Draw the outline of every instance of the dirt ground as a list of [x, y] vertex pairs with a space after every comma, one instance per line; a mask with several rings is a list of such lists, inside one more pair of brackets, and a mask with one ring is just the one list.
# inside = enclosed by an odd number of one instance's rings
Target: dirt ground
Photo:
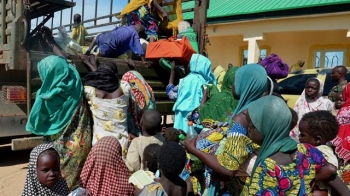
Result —
[[10, 145], [11, 139], [0, 139], [0, 196], [20, 196], [22, 193], [24, 185], [28, 167], [29, 155], [31, 150], [17, 151], [12, 151]]

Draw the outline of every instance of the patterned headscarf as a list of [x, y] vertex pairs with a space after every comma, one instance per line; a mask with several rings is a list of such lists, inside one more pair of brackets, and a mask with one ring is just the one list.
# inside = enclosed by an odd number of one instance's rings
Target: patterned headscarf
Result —
[[36, 147], [31, 151], [30, 155], [29, 166], [26, 178], [25, 186], [23, 192], [22, 196], [36, 196], [40, 195], [61, 196], [65, 196], [69, 194], [69, 190], [66, 181], [61, 177], [59, 177], [59, 179], [53, 187], [47, 187], [39, 182], [37, 175], [37, 161], [40, 154], [46, 150], [50, 149], [54, 149], [53, 148], [52, 144], [43, 144]]
[[86, 161], [81, 175], [81, 179], [83, 187], [91, 191], [92, 195], [97, 195], [101, 196], [108, 195], [132, 195], [134, 190], [133, 185], [128, 183], [129, 171], [122, 158], [122, 149], [120, 144], [118, 140], [111, 136], [105, 136], [99, 140], [90, 152]]

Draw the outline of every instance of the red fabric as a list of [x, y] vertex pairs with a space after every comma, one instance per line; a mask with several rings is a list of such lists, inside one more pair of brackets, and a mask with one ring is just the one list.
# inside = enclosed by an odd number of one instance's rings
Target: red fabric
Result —
[[349, 107], [350, 105], [350, 84], [349, 82], [343, 90], [342, 95], [344, 101], [345, 99], [345, 103], [341, 106], [344, 107]]
[[105, 136], [99, 140], [90, 152], [87, 159], [82, 171], [81, 178], [83, 187], [91, 191], [93, 196], [119, 196], [121, 195], [126, 196], [133, 195], [133, 185], [128, 183], [129, 171], [122, 158], [122, 150], [121, 146], [119, 142], [116, 138], [109, 136]]
[[335, 151], [339, 157], [343, 159], [347, 163], [350, 159], [350, 84], [347, 84], [342, 93], [343, 98], [345, 102], [342, 106], [337, 115], [337, 119], [339, 126], [339, 131], [337, 136], [332, 142], [335, 147], [336, 147]]
[[174, 40], [174, 38], [170, 38], [167, 40], [160, 40], [156, 42], [149, 43], [147, 47], [146, 54], [146, 58], [153, 61], [158, 62], [160, 58], [170, 58], [174, 60], [183, 65], [188, 65], [193, 54], [197, 53], [196, 52], [192, 47], [190, 43], [186, 37], [184, 37], [180, 40]]

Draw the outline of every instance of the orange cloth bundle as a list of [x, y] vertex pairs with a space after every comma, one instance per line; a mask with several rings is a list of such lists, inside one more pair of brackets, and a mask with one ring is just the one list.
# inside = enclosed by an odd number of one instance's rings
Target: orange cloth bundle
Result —
[[147, 47], [146, 54], [146, 58], [149, 60], [153, 61], [158, 62], [160, 58], [172, 59], [176, 61], [178, 63], [187, 66], [193, 54], [197, 53], [196, 52], [192, 47], [190, 43], [186, 37], [181, 38], [183, 39], [175, 40], [174, 38], [170, 38], [167, 40], [160, 40], [156, 42], [149, 43]]

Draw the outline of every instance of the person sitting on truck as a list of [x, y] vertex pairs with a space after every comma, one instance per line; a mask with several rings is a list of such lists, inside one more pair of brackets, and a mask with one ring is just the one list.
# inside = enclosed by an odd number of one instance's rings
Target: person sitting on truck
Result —
[[34, 134], [44, 136], [44, 143], [52, 143], [54, 148], [57, 150], [60, 156], [61, 174], [65, 179], [70, 190], [73, 190], [79, 187], [79, 177], [85, 161], [91, 148], [92, 139], [91, 122], [89, 111], [83, 95], [84, 90], [79, 73], [73, 65], [67, 62], [65, 58], [52, 55], [45, 58], [38, 63], [38, 71], [42, 81], [42, 85], [36, 94], [36, 98], [28, 119], [26, 126], [26, 130]]
[[[144, 26], [147, 37], [147, 39], [151, 42], [155, 42], [158, 38], [158, 22], [156, 18], [154, 17], [158, 15], [158, 17], [165, 21], [168, 19], [168, 15], [166, 11], [160, 6], [160, 3], [162, 3], [162, 0], [132, 0], [122, 11], [119, 16], [116, 17], [125, 19], [128, 26], [132, 25], [136, 25], [140, 24]], [[156, 12], [159, 14], [152, 14]]]
[[75, 14], [74, 17], [74, 21], [73, 28], [71, 34], [71, 38], [75, 40], [83, 47], [85, 44], [85, 36], [89, 34], [88, 33], [85, 28], [81, 22], [81, 15], [79, 14]]
[[127, 26], [129, 27], [123, 26], [114, 28], [111, 32], [107, 32], [99, 34], [94, 38], [86, 52], [86, 54], [89, 54], [93, 47], [97, 44], [99, 48], [99, 55], [105, 57], [113, 58], [117, 58], [126, 52], [131, 49], [135, 54], [141, 57], [143, 64], [149, 66], [145, 59], [144, 52], [140, 41], [139, 32], [144, 30], [144, 26], [140, 25]]
[[128, 142], [128, 129], [127, 116], [130, 94], [130, 85], [124, 81], [119, 82], [117, 76], [118, 72], [117, 65], [112, 62], [108, 61], [101, 64], [97, 69], [96, 64], [94, 64], [87, 62], [92, 70], [82, 79], [84, 86], [85, 97], [87, 98], [94, 122], [93, 129], [93, 136], [92, 145], [94, 146], [98, 140], [105, 136], [112, 136], [118, 139], [122, 149], [123, 157], [126, 157]]
[[47, 26], [43, 26], [42, 28], [38, 30], [38, 31], [30, 40], [30, 50], [42, 51], [47, 52], [54, 52], [56, 56], [61, 56], [67, 59], [69, 57], [68, 56], [65, 51], [62, 50], [56, 43], [52, 34], [52, 30], [48, 27]]

